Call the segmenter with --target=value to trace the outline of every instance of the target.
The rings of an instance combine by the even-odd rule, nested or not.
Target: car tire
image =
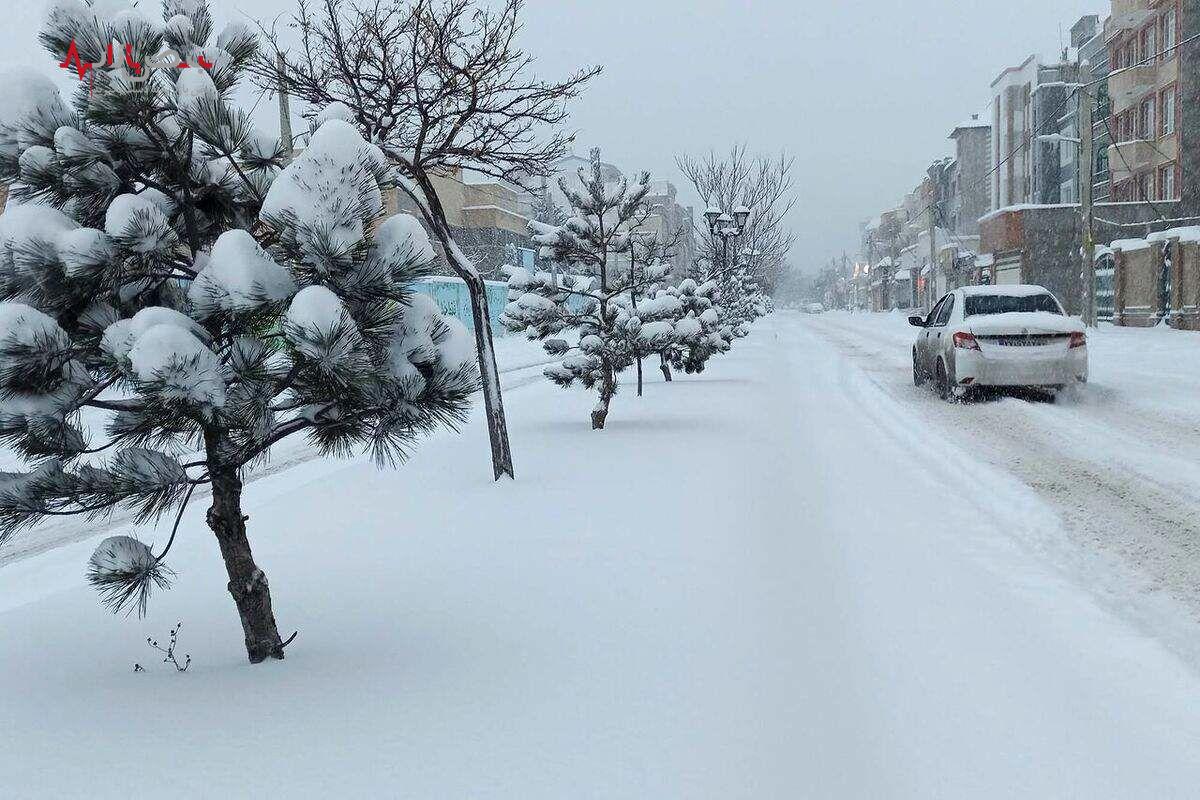
[[[947,402],[954,402],[955,398],[953,394],[945,364],[943,360],[939,359],[937,366],[936,383],[935,385],[939,398]]]
[[[920,367],[915,350],[913,353],[913,379],[915,387],[924,387],[928,382],[928,378]]]

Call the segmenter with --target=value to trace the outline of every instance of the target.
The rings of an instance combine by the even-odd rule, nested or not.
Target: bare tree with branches
[[[532,74],[533,58],[516,45],[524,0],[487,4],[474,0],[321,0],[317,8],[301,0],[290,24],[299,33],[298,47],[290,50],[274,30],[264,32],[274,47],[258,59],[252,69],[263,88],[283,89],[318,109],[342,103],[365,137],[377,144],[400,171],[400,189],[417,209],[440,244],[454,273],[466,283],[470,295],[496,479],[514,475],[483,279],[455,241],[444,204],[435,187],[435,179],[466,169],[528,187],[531,180],[549,174],[551,165],[568,153],[574,137],[557,129],[567,118],[566,104],[600,71],[598,67],[581,69],[561,82],[544,81]]]
[[[795,239],[786,221],[796,202],[792,193],[794,159],[784,154],[774,157],[749,155],[746,144],[736,144],[724,156],[712,151],[701,158],[685,154],[676,159],[678,167],[702,198],[728,211],[743,204],[753,210],[747,229],[738,241],[740,261],[765,291],[772,292]],[[719,261],[716,243],[706,230],[698,232],[698,260],[713,270]]]

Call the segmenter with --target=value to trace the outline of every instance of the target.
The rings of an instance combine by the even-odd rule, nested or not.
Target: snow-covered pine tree
[[[594,429],[604,429],[611,401],[617,391],[619,374],[634,364],[639,354],[660,352],[673,338],[673,327],[667,320],[643,323],[634,307],[633,296],[640,296],[669,273],[669,267],[660,263],[635,263],[631,256],[637,238],[630,233],[641,230],[651,212],[645,198],[649,191],[649,173],[642,173],[633,186],[625,179],[613,184],[604,179],[599,150],[592,150],[590,168],[579,169],[579,187],[560,180],[560,187],[571,205],[569,220],[557,227],[531,222],[531,233],[545,255],[566,272],[582,276],[560,281],[545,272],[531,278],[522,270],[509,282],[513,297],[501,319],[508,328],[545,341],[547,352],[563,358],[561,363],[545,370],[546,376],[562,387],[580,385],[599,394],[590,418]],[[574,346],[556,335],[569,328],[578,329],[579,343]]]
[[[141,62],[167,45],[194,66],[156,70],[139,85],[122,65],[90,74],[68,107],[50,82],[29,74],[0,82],[0,180],[12,183],[12,201],[0,221],[0,440],[25,456],[30,471],[0,476],[0,543],[49,516],[102,517],[123,508],[140,524],[174,512],[174,529],[159,553],[131,536],[102,542],[91,559],[88,576],[110,608],[143,610],[151,588],[166,586],[171,574],[164,562],[186,505],[198,493],[212,493],[207,518],[223,557],[251,662],[284,657],[266,576],[253,559],[242,509],[243,470],[288,436],[305,435],[322,453],[341,455],[368,449],[379,463],[397,463],[423,434],[462,419],[478,380],[472,336],[456,321],[443,319],[433,302],[408,291],[433,258],[431,245],[414,217],[398,216],[382,221],[381,185],[390,179],[386,159],[344,120],[327,120],[285,170],[281,144],[254,130],[230,98],[258,43],[254,33],[236,23],[215,36],[205,0],[165,0],[162,23],[122,3],[57,0],[49,10],[40,39],[58,62],[74,41],[82,60],[103,64],[107,42],[127,43]]]
[[[693,278],[685,278],[679,284],[660,291],[660,297],[664,293],[674,301],[671,305],[674,311],[673,321],[675,337],[670,347],[662,352],[661,369],[667,381],[671,381],[671,366],[688,374],[702,373],[711,357],[729,350],[729,343],[721,334],[721,326],[719,314],[712,300],[712,295],[716,290],[715,281],[698,284]]]
[[[743,338],[749,334],[751,324],[768,313],[767,297],[760,288],[758,283],[744,267],[740,267],[720,277],[717,294],[718,312],[724,327],[728,329],[727,338]]]

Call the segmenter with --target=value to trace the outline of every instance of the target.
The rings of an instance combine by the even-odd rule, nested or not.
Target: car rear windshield
[[[1008,313],[1045,312],[1061,315],[1062,311],[1056,300],[1049,294],[1036,294],[1024,296],[998,295],[972,295],[965,298],[964,315],[968,317]]]

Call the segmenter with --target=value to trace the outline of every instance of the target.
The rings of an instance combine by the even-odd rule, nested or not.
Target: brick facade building
[[[1184,206],[1193,209],[1200,187],[1185,185],[1184,175],[1194,175],[1200,156],[1185,149],[1185,141],[1200,122],[1200,110],[1195,108],[1197,56],[1193,47],[1179,48],[1179,43],[1195,29],[1195,0],[1112,0],[1112,14],[1104,27],[1112,73],[1108,82],[1109,112],[1108,122],[1113,142],[1109,147],[1108,158],[1114,200],[1123,202],[1185,200]]]

